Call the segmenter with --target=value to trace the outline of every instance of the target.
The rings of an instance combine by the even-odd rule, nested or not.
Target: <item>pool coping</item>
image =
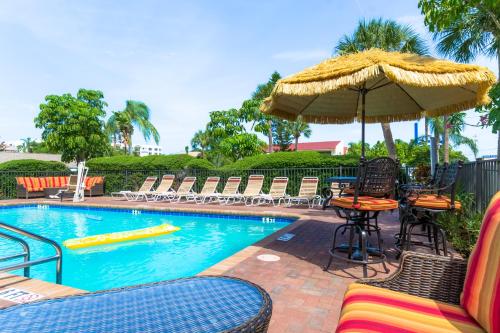
[[[291,219],[288,225],[278,230],[258,241],[236,252],[224,259],[207,268],[196,275],[222,275],[227,271],[235,267],[243,261],[253,256],[259,251],[282,235],[299,226],[306,221],[304,215],[297,213],[287,213],[272,211],[261,212],[241,211],[235,211],[220,209],[214,209],[210,206],[205,205],[204,208],[198,209],[190,207],[183,208],[171,207],[155,207],[143,205],[128,206],[107,204],[84,203],[62,202],[57,202],[43,200],[30,203],[31,202],[22,203],[0,203],[0,208],[7,207],[31,207],[39,205],[44,205],[60,207],[92,208],[115,209],[126,211],[131,210],[136,210],[156,212],[182,212],[195,214],[216,215],[259,217],[274,217],[278,218]]]

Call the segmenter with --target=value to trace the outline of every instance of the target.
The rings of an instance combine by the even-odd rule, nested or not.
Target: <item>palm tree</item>
[[[484,6],[478,5],[476,8],[466,11],[461,15],[461,19],[453,21],[450,26],[438,32],[434,33],[434,39],[438,41],[437,49],[442,55],[450,57],[459,62],[470,62],[480,55],[485,55],[489,57],[496,57],[499,68],[499,74],[497,84],[500,82],[500,12],[494,13],[490,11]],[[500,158],[500,130],[498,132],[497,156]]]
[[[25,138],[20,140],[23,142],[20,148],[22,151],[23,152],[31,153],[33,152],[32,148],[34,141],[29,137]]]
[[[297,151],[299,138],[303,135],[304,137],[308,138],[312,135],[312,131],[308,123],[304,122],[300,116],[296,121],[290,122],[288,124],[288,129],[291,133],[294,138],[295,142],[295,149],[293,150]]]
[[[429,126],[434,135],[434,146],[437,152],[439,149],[439,138],[442,137],[443,145],[443,161],[449,163],[449,147],[450,141],[454,146],[466,145],[473,153],[475,157],[479,151],[475,140],[464,136],[460,133],[465,129],[465,120],[466,112],[460,112],[448,116],[432,118],[429,119]]]
[[[241,117],[246,121],[253,121],[252,129],[267,136],[268,138],[268,152],[273,153],[273,135],[272,131],[273,121],[281,121],[274,117],[260,112],[259,108],[266,97],[269,97],[278,80],[281,79],[281,75],[275,71],[266,83],[258,85],[256,89],[252,94],[251,99],[244,101],[240,110]]]
[[[132,136],[134,132],[134,128],[136,127],[141,131],[144,138],[147,142],[152,137],[156,144],[158,144],[160,139],[159,133],[150,120],[150,111],[145,103],[138,101],[127,100],[125,109],[122,111],[113,112],[113,114],[107,122],[108,133],[112,136],[115,143],[117,137],[120,137],[126,149],[130,155],[132,151]]]
[[[211,137],[208,132],[200,130],[198,130],[194,135],[191,141],[191,145],[194,150],[195,150],[199,149],[201,153],[201,157],[204,158],[205,157],[205,153],[209,146],[210,145]]]
[[[384,20],[380,18],[367,21],[363,20],[358,23],[358,26],[352,35],[344,35],[335,47],[335,51],[340,55],[359,52],[373,48],[378,48],[387,51],[392,51],[407,52],[422,55],[428,54],[428,49],[426,44],[422,38],[408,25],[402,25],[392,20]],[[396,158],[396,149],[393,138],[391,128],[389,123],[381,123],[382,129],[389,156]]]

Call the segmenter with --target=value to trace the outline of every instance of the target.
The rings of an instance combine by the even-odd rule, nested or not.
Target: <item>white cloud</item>
[[[273,59],[290,61],[295,62],[304,61],[323,60],[330,57],[331,53],[326,50],[317,49],[315,50],[305,50],[289,51],[277,53],[271,56]]]

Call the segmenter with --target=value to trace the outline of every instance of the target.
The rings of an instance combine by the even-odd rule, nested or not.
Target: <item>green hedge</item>
[[[241,170],[264,169],[298,168],[325,168],[343,166],[355,166],[359,163],[359,159],[343,156],[333,156],[311,151],[306,151],[302,152],[279,152],[248,157],[223,167],[222,170]]]
[[[65,175],[69,174],[69,170],[64,163],[53,161],[45,161],[29,159],[24,160],[14,160],[2,163],[0,163],[0,199],[16,198],[16,177],[21,176],[35,176],[58,175]]]
[[[173,155],[154,155],[142,157],[134,156],[125,156],[103,157],[91,159],[86,164],[90,169],[101,170],[114,170],[112,171],[121,170],[181,170],[186,168],[201,169],[207,170],[213,168],[213,166],[209,161],[197,159],[186,154],[177,154]]]
[[[5,162],[0,164],[0,171],[68,171],[67,166],[63,163],[55,161],[46,161],[30,159],[25,159],[23,160],[14,160]]]

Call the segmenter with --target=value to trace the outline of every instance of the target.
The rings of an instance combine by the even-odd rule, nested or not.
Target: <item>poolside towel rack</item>
[[[62,251],[57,242],[37,234],[32,233],[23,229],[12,226],[3,222],[0,222],[0,228],[11,232],[17,234],[51,245],[55,251],[55,255],[47,257],[31,260],[31,253],[29,245],[26,241],[16,236],[9,234],[0,231],[0,238],[4,238],[19,243],[23,249],[22,253],[1,257],[0,258],[0,262],[21,258],[23,258],[23,262],[13,264],[8,266],[0,267],[0,272],[4,272],[22,269],[24,270],[24,276],[29,278],[30,272],[30,267],[54,261],[56,262],[56,284],[62,284]]]

